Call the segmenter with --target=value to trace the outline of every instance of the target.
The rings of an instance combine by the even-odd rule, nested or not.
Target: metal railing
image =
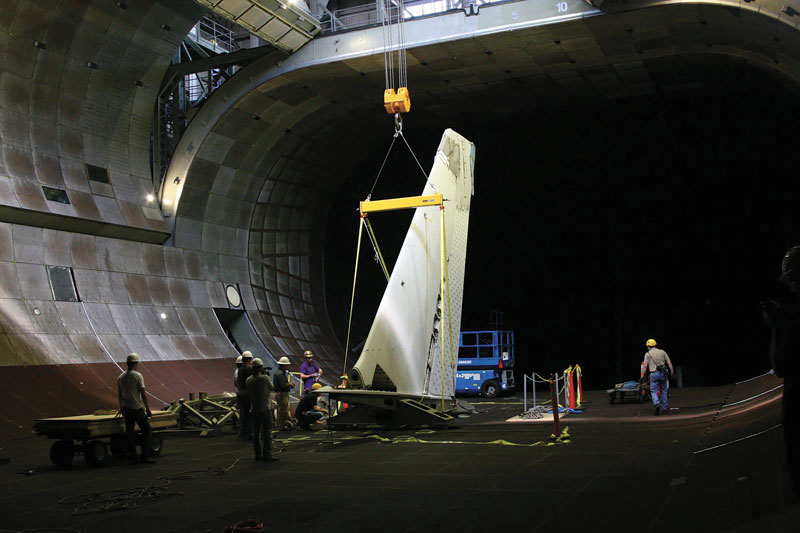
[[[368,4],[329,11],[322,16],[321,25],[321,33],[326,34],[380,25],[381,21],[379,14],[383,4],[382,0],[377,0]],[[404,3],[403,19],[408,20],[459,11],[463,11],[467,14],[477,15],[481,6],[518,1],[514,0],[409,0]],[[398,18],[397,6],[393,4],[389,8],[391,22],[396,22]]]
[[[523,377],[523,412],[528,411],[528,382],[531,382],[532,392],[532,403],[531,408],[537,405],[536,383],[548,383],[545,395],[545,400],[541,403],[545,404],[550,401],[549,388],[550,381],[533,372],[530,376],[526,374]],[[554,376],[556,391],[556,396],[561,403],[561,394],[563,393],[564,406],[569,406],[569,401],[567,388],[565,385],[565,376],[555,373]]]
[[[205,16],[200,19],[200,20],[190,31],[187,37],[201,45],[220,53],[228,53],[233,51],[237,48],[235,43],[233,30],[230,29]]]

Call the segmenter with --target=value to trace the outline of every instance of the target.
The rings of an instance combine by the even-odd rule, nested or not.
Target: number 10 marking
[[[559,13],[562,13],[567,11],[568,9],[568,5],[566,1],[563,1],[556,4],[557,9]]]

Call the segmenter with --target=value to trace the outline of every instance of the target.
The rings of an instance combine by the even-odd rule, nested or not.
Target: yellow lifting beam
[[[407,197],[391,199],[371,201],[369,198],[360,202],[360,212],[362,216],[375,212],[409,209],[420,207],[435,206],[443,206],[443,197],[441,193],[436,193],[432,195]]]

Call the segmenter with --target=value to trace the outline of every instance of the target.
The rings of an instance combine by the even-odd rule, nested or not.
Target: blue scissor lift
[[[495,397],[502,392],[513,391],[515,387],[513,371],[514,359],[514,332],[509,330],[486,330],[482,331],[462,331],[460,335],[460,342],[456,383],[456,394],[474,394],[478,393],[485,397]]]

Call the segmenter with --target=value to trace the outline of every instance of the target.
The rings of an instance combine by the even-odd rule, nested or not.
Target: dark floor
[[[772,375],[735,387],[673,390],[669,416],[654,417],[651,405],[631,403],[611,406],[604,392],[586,392],[585,411],[565,418],[572,440],[569,444],[547,445],[552,423],[509,424],[504,420],[522,412],[522,399],[513,397],[473,402],[479,412],[447,430],[377,431],[387,442],[360,431],[279,433],[276,445],[282,449],[277,464],[254,463],[251,448],[231,433],[209,438],[194,437],[168,438],[156,465],[129,466],[116,460],[101,468],[89,468],[79,459],[71,469],[56,469],[49,464],[47,439],[34,438],[0,443],[0,456],[10,456],[10,463],[0,465],[0,531],[59,527],[82,532],[127,531],[223,531],[224,527],[254,516],[266,524],[266,531],[320,530],[325,531],[616,531],[778,531],[794,529],[787,524],[800,517],[797,504],[787,505],[780,422],[780,390],[751,398],[780,384]],[[135,488],[145,496],[117,500],[113,509],[101,510],[112,490]],[[764,431],[759,435],[701,453],[694,452]],[[725,398],[730,406],[717,413]],[[416,442],[396,442],[416,436]]]

